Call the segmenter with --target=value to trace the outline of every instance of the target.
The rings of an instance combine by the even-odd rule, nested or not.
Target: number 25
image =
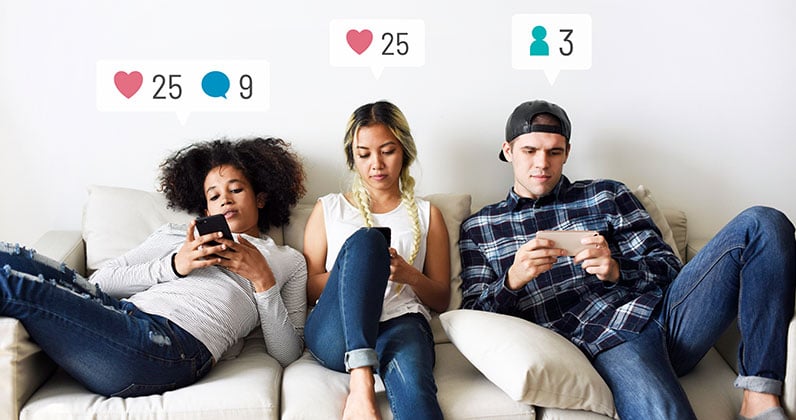
[[[395,39],[397,47],[396,52],[400,55],[407,55],[409,46],[407,42],[401,39],[403,35],[404,36],[409,34],[405,32],[396,33]],[[381,55],[394,55],[394,52],[388,51],[393,41],[393,36],[391,33],[385,32],[382,37],[382,41],[383,40],[388,37],[389,39]],[[403,47],[403,50],[400,48]]]

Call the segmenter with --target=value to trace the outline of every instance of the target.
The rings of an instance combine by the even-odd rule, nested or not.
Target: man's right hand
[[[566,250],[553,247],[554,242],[550,240],[538,238],[534,239],[521,246],[515,255],[513,264],[509,269],[506,280],[506,286],[512,290],[517,290],[523,287],[528,283],[541,274],[551,269],[558,257],[566,255]]]

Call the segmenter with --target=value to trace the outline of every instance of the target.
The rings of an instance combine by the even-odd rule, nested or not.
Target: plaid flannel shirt
[[[588,355],[593,356],[624,341],[619,331],[638,332],[646,325],[666,288],[679,272],[682,264],[662,238],[659,231],[642,205],[624,184],[608,180],[579,181],[572,183],[564,175],[551,193],[536,200],[520,197],[512,190],[504,201],[487,206],[467,219],[462,225],[459,245],[462,259],[462,307],[517,316],[550,329],[569,339]],[[573,263],[573,257],[559,257],[551,270],[542,274],[517,291],[512,291],[505,286],[506,277],[518,248],[533,238],[538,230],[596,230],[606,238],[613,258],[619,263],[620,277],[617,283],[603,282]]]

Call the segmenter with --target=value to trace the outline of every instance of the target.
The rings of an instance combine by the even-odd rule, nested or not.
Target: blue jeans
[[[752,391],[780,395],[785,372],[788,325],[793,315],[796,283],[796,244],[793,225],[781,212],[770,208],[754,207],[741,213],[719,232],[683,269],[669,287],[651,320],[639,334],[625,333],[626,342],[597,355],[592,363],[611,388],[620,417],[624,419],[691,419],[696,418],[677,378],[691,371],[733,321],[737,318],[741,337],[738,359],[739,375],[734,385]]]
[[[161,393],[191,384],[205,375],[213,365],[211,354],[204,345],[186,331],[162,317],[141,312],[132,303],[116,299],[104,293],[95,285],[65,266],[25,248],[0,242],[0,315],[18,319],[41,349],[63,369],[92,392],[108,396],[130,397]]]
[[[320,299],[308,317],[305,327],[305,341],[312,354],[322,365],[342,373],[358,367],[370,366],[382,377],[394,419],[443,419],[436,397],[437,390],[433,374],[435,358],[433,337],[428,322],[421,314],[411,313],[379,323],[388,276],[390,260],[387,244],[382,234],[374,229],[360,229],[347,239],[339,253]]]

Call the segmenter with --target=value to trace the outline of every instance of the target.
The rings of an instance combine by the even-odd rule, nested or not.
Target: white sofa
[[[348,375],[327,370],[314,361],[308,353],[283,370],[267,353],[257,332],[246,338],[237,357],[220,361],[208,376],[192,386],[158,395],[134,398],[108,398],[90,393],[58,368],[29,339],[22,325],[15,319],[0,317],[0,419],[120,419],[125,418],[156,419],[327,419],[339,417],[347,390]],[[439,389],[438,398],[446,419],[602,419],[615,417],[609,390],[573,345],[549,337],[528,322],[480,312],[451,310],[433,319],[436,356],[435,375]],[[160,194],[120,188],[91,186],[85,208],[82,232],[51,231],[33,246],[41,253],[62,261],[84,273],[141,242],[150,233],[164,222],[186,222],[190,215],[168,211]],[[740,406],[741,392],[733,388],[737,335],[730,331],[693,371],[681,380],[700,419],[733,419]],[[442,210],[450,233],[453,270],[451,309],[458,307],[460,295],[455,277],[460,270],[457,243],[461,220],[471,213],[469,195],[439,194],[427,197]],[[635,191],[668,239],[684,257],[691,256],[700,245],[686,244],[686,221],[684,213],[672,210],[661,212],[646,190],[641,187]],[[294,209],[290,226],[269,232],[275,240],[302,249],[303,228],[312,204],[301,204]],[[796,405],[796,355],[790,350],[784,400],[792,419]],[[378,381],[381,413],[386,420],[392,418],[383,389]],[[792,350],[796,323],[792,322],[788,333]]]

